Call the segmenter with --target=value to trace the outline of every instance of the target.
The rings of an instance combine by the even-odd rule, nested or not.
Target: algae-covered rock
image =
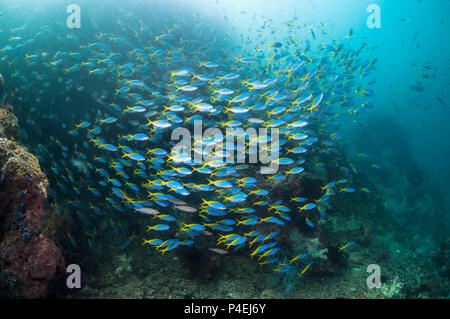
[[[9,110],[6,108],[0,108],[0,137],[2,138],[6,138],[10,140],[17,141],[19,138],[19,127],[18,120],[14,114]]]
[[[37,298],[46,296],[49,282],[54,278],[57,269],[64,267],[64,260],[60,251],[53,241],[47,238],[41,233],[49,186],[47,178],[40,168],[37,158],[33,155],[23,146],[17,143],[19,135],[18,122],[15,116],[7,109],[0,109],[0,270],[0,287],[7,291],[8,295],[16,297]]]

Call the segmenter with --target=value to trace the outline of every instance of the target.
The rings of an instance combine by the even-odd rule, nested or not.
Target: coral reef
[[[366,298],[371,299],[375,299],[394,298],[399,295],[402,288],[403,288],[403,284],[400,280],[398,276],[393,279],[393,280],[390,284],[386,283],[382,283],[380,289],[375,289],[377,288],[372,289],[367,293]]]
[[[136,239],[125,249],[126,255],[132,257],[132,271],[123,273],[120,277],[115,274],[116,264],[110,262],[111,256],[117,253],[108,241],[114,236],[104,236],[105,245],[95,251],[101,261],[96,271],[89,272],[89,285],[72,298],[362,298],[448,298],[450,294],[448,257],[450,244],[447,230],[442,223],[440,228],[426,235],[418,230],[426,222],[417,223],[417,218],[406,224],[401,216],[411,218],[413,212],[429,212],[426,208],[439,207],[431,202],[439,203],[420,180],[420,176],[404,170],[392,169],[396,182],[388,185],[378,182],[380,172],[371,167],[365,172],[362,166],[357,168],[349,176],[356,185],[368,185],[371,193],[355,192],[350,196],[338,192],[327,202],[320,205],[327,215],[323,219],[311,213],[310,218],[318,227],[312,228],[306,225],[303,219],[306,214],[292,214],[292,220],[279,234],[279,243],[288,253],[279,255],[281,264],[289,264],[289,255],[308,253],[307,257],[295,263],[293,271],[281,273],[272,272],[270,268],[259,267],[255,259],[248,258],[244,250],[235,251],[231,254],[221,256],[208,251],[206,247],[191,247],[163,256],[153,249],[146,249]],[[270,190],[273,201],[282,199],[294,211],[289,199],[297,195],[318,199],[326,194],[320,187],[327,180],[338,180],[339,169],[316,176],[311,173],[302,178],[288,178],[285,183],[273,183],[266,185]],[[369,290],[366,283],[368,274],[366,270],[368,264],[378,264],[381,270],[381,288]],[[409,201],[408,195],[411,191],[411,182],[407,178],[416,180],[417,189],[423,193],[414,201]],[[302,276],[297,275],[309,262],[308,257],[316,263]],[[353,246],[340,250],[350,240],[355,241]],[[343,163],[337,166],[349,166],[342,157],[338,159]],[[131,229],[136,230],[141,222],[137,221]],[[258,227],[263,230],[264,224]],[[332,195],[330,190],[326,195]]]
[[[382,284],[381,287],[381,293],[388,298],[391,298],[399,294],[401,289],[403,288],[403,283],[399,281],[399,277],[395,277],[391,284]]]
[[[216,277],[218,269],[220,268],[220,263],[224,256],[217,255],[206,249],[201,249],[189,247],[190,248],[185,250],[177,253],[177,255],[180,260],[185,266],[189,272],[189,276],[200,280],[205,282],[210,280]]]
[[[315,258],[326,260],[327,258],[328,248],[324,248],[318,247],[321,245],[318,237],[314,239],[311,239],[307,244],[307,250],[310,255],[311,256]]]
[[[120,277],[122,277],[126,275],[128,273],[132,271],[131,261],[132,261],[131,257],[127,257],[127,255],[125,254],[120,255],[116,256],[117,266],[115,269],[115,274]]]
[[[49,283],[54,277],[56,271],[64,266],[64,260],[60,251],[54,242],[42,233],[42,228],[49,185],[45,174],[41,171],[38,160],[24,147],[18,143],[19,132],[18,121],[12,112],[12,106],[6,105],[4,109],[0,109],[0,270],[0,286],[4,294],[11,297],[37,298],[46,296]]]

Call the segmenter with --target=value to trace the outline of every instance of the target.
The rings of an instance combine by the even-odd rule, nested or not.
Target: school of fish
[[[342,179],[328,181],[322,188],[323,196],[317,200],[286,195],[286,200],[271,201],[271,191],[279,184],[298,179],[314,169],[328,165],[320,156],[338,154],[336,146],[342,138],[335,130],[341,122],[372,107],[370,98],[375,93],[369,88],[375,81],[372,76],[376,66],[376,58],[367,58],[368,44],[352,48],[350,31],[347,42],[320,43],[312,27],[310,39],[297,38],[296,30],[307,27],[294,19],[270,37],[280,41],[271,41],[261,33],[256,39],[238,37],[220,27],[205,30],[204,21],[196,15],[149,27],[139,13],[117,11],[114,26],[104,30],[92,17],[88,34],[65,28],[63,20],[55,24],[43,21],[38,25],[1,26],[1,68],[9,88],[8,101],[27,110],[22,137],[38,156],[51,184],[51,193],[61,211],[84,224],[90,247],[94,245],[99,228],[120,228],[122,215],[138,216],[146,221],[145,230],[132,239],[164,255],[184,246],[208,245],[211,252],[223,255],[242,248],[260,265],[277,272],[296,271],[301,276],[315,264],[304,250],[286,258],[278,239],[296,214],[311,228],[320,227],[319,222],[329,214],[327,201],[337,193],[370,192],[368,188],[352,187],[345,175],[349,168],[342,168]],[[218,128],[224,133],[194,139],[188,152],[174,152],[171,134],[176,128],[187,128],[190,132],[200,120],[203,130]],[[246,139],[244,144],[226,148],[226,138],[235,137],[250,128],[267,128],[269,135]],[[257,149],[279,167],[275,174],[261,174],[260,165],[245,161]],[[339,252],[355,244],[350,238],[348,243],[340,243]],[[279,139],[276,144],[269,133],[278,128]],[[274,28],[270,19],[266,19],[262,30]],[[72,244],[77,246],[77,239],[69,235]],[[194,155],[201,156],[202,162],[194,161]]]

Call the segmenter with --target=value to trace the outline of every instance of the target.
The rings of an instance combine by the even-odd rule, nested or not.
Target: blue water
[[[58,243],[67,261],[82,264],[90,273],[89,281],[101,281],[95,260],[101,260],[125,281],[143,273],[148,264],[157,264],[177,278],[187,277],[177,267],[190,270],[190,284],[202,290],[203,281],[218,280],[218,285],[230,282],[219,275],[233,267],[216,261],[218,257],[243,258],[254,252],[243,277],[259,267],[269,287],[279,286],[280,292],[268,297],[378,297],[365,289],[364,271],[368,264],[380,262],[386,271],[385,284],[403,281],[402,289],[383,297],[442,298],[449,296],[448,263],[450,208],[450,120],[449,106],[450,30],[449,25],[450,1],[374,0],[228,0],[106,1],[74,3],[81,9],[81,28],[68,28],[66,10],[71,1],[24,1],[0,1],[0,71],[5,79],[6,102],[12,105],[21,127],[21,140],[37,157],[50,182],[49,205],[56,208],[64,222]],[[192,129],[193,118],[201,117],[209,127],[224,128],[233,120],[246,127],[260,126],[284,128],[282,155],[288,163],[269,179],[252,166],[239,167],[236,163],[224,163],[225,172],[210,163],[175,162],[171,150],[170,134],[176,127]],[[324,296],[331,283],[329,276],[347,281],[353,290]],[[380,28],[369,28],[370,4],[380,8]],[[318,288],[310,295],[304,295],[305,281]],[[155,219],[154,214],[167,215],[174,220]],[[295,102],[310,95],[301,108]],[[295,146],[306,147],[300,153],[291,152]],[[255,251],[260,243],[274,243]],[[160,156],[155,149],[169,152]],[[216,93],[221,89],[232,90],[227,93]],[[260,297],[259,292],[244,297]],[[210,170],[199,173],[199,166]],[[304,138],[293,136],[303,132]]]

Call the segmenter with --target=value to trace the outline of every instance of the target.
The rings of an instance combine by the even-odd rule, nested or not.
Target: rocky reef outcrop
[[[7,105],[0,109],[0,292],[9,297],[36,298],[46,297],[49,283],[54,277],[58,269],[64,269],[64,260],[60,251],[54,242],[43,233],[42,229],[49,186],[47,178],[40,168],[38,159],[23,146],[18,143],[19,133],[18,121],[12,112],[12,106]]]

